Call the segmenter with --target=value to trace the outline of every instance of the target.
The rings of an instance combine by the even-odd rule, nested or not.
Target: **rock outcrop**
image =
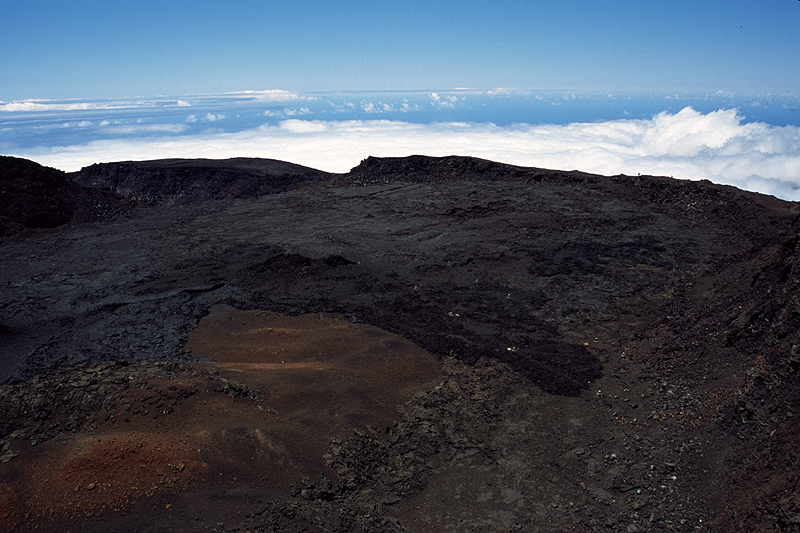
[[[227,200],[251,198],[288,191],[303,185],[330,179],[330,174],[300,165],[268,159],[246,158],[233,158],[224,160],[196,159],[171,159],[148,161],[134,161],[94,164],[71,175],[75,182],[88,187],[112,190],[121,195],[149,205],[183,205],[200,203],[210,200]]]
[[[110,219],[130,211],[134,206],[134,202],[116,194],[78,185],[71,180],[67,174],[62,171],[40,165],[32,161],[8,156],[0,156],[0,238],[16,234],[26,229],[53,228],[72,222],[84,222]]]

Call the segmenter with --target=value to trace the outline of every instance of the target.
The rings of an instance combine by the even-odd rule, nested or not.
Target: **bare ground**
[[[253,199],[138,210],[123,219],[36,231],[2,243],[0,338],[5,385],[0,398],[0,526],[11,531],[598,531],[799,531],[800,521],[797,462],[800,397],[798,224],[795,205],[719,186],[643,177],[606,177],[511,167],[467,158],[370,160],[334,182]]]

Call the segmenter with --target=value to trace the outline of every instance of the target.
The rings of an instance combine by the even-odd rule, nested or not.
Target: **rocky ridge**
[[[41,166],[31,161],[7,156],[0,156],[0,239],[20,234],[28,234],[32,229],[53,228],[72,222],[78,223],[113,219],[131,211],[135,206],[135,202],[116,194],[78,185],[71,180],[67,174],[59,170]]]
[[[147,161],[132,161],[94,164],[70,175],[74,182],[84,186],[112,191],[148,205],[177,205],[196,204],[211,200],[229,200],[245,198],[255,198],[263,195],[284,192],[305,184],[329,179],[330,174],[303,166],[275,160],[251,158],[233,158],[224,160],[199,159],[171,159]]]

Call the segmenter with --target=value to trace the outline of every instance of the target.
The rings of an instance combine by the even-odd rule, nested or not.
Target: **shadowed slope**
[[[328,173],[299,165],[275,160],[251,158],[233,158],[224,160],[196,159],[170,159],[147,161],[134,161],[94,164],[70,175],[76,182],[89,187],[113,190],[124,196],[151,205],[182,205],[199,203],[210,200],[229,200],[243,198],[252,198],[292,190],[306,183],[329,179]]]
[[[0,156],[0,238],[17,233],[26,229],[53,228],[72,222],[83,222],[109,219],[131,210],[135,206],[133,202],[108,191],[101,191],[76,184],[62,171],[40,165],[32,161],[8,156]]]

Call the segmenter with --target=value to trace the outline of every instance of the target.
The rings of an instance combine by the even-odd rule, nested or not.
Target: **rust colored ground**
[[[187,349],[216,361],[186,366],[189,370],[169,380],[157,374],[143,381],[132,380],[133,391],[106,413],[104,421],[93,428],[20,448],[18,457],[0,467],[0,530],[31,527],[65,531],[79,522],[84,529],[112,522],[118,528],[135,527],[135,521],[160,512],[159,523],[202,529],[211,526],[203,522],[203,501],[231,497],[230,512],[236,514],[238,496],[283,494],[303,477],[315,477],[328,469],[322,458],[332,438],[344,438],[355,429],[391,424],[397,416],[395,406],[409,400],[416,392],[434,387],[439,379],[439,365],[428,353],[407,340],[374,327],[350,323],[340,316],[320,314],[292,317],[260,311],[241,311],[218,305],[200,324],[188,341]],[[178,405],[165,405],[133,414],[131,406],[144,406],[155,393],[189,396]]]

